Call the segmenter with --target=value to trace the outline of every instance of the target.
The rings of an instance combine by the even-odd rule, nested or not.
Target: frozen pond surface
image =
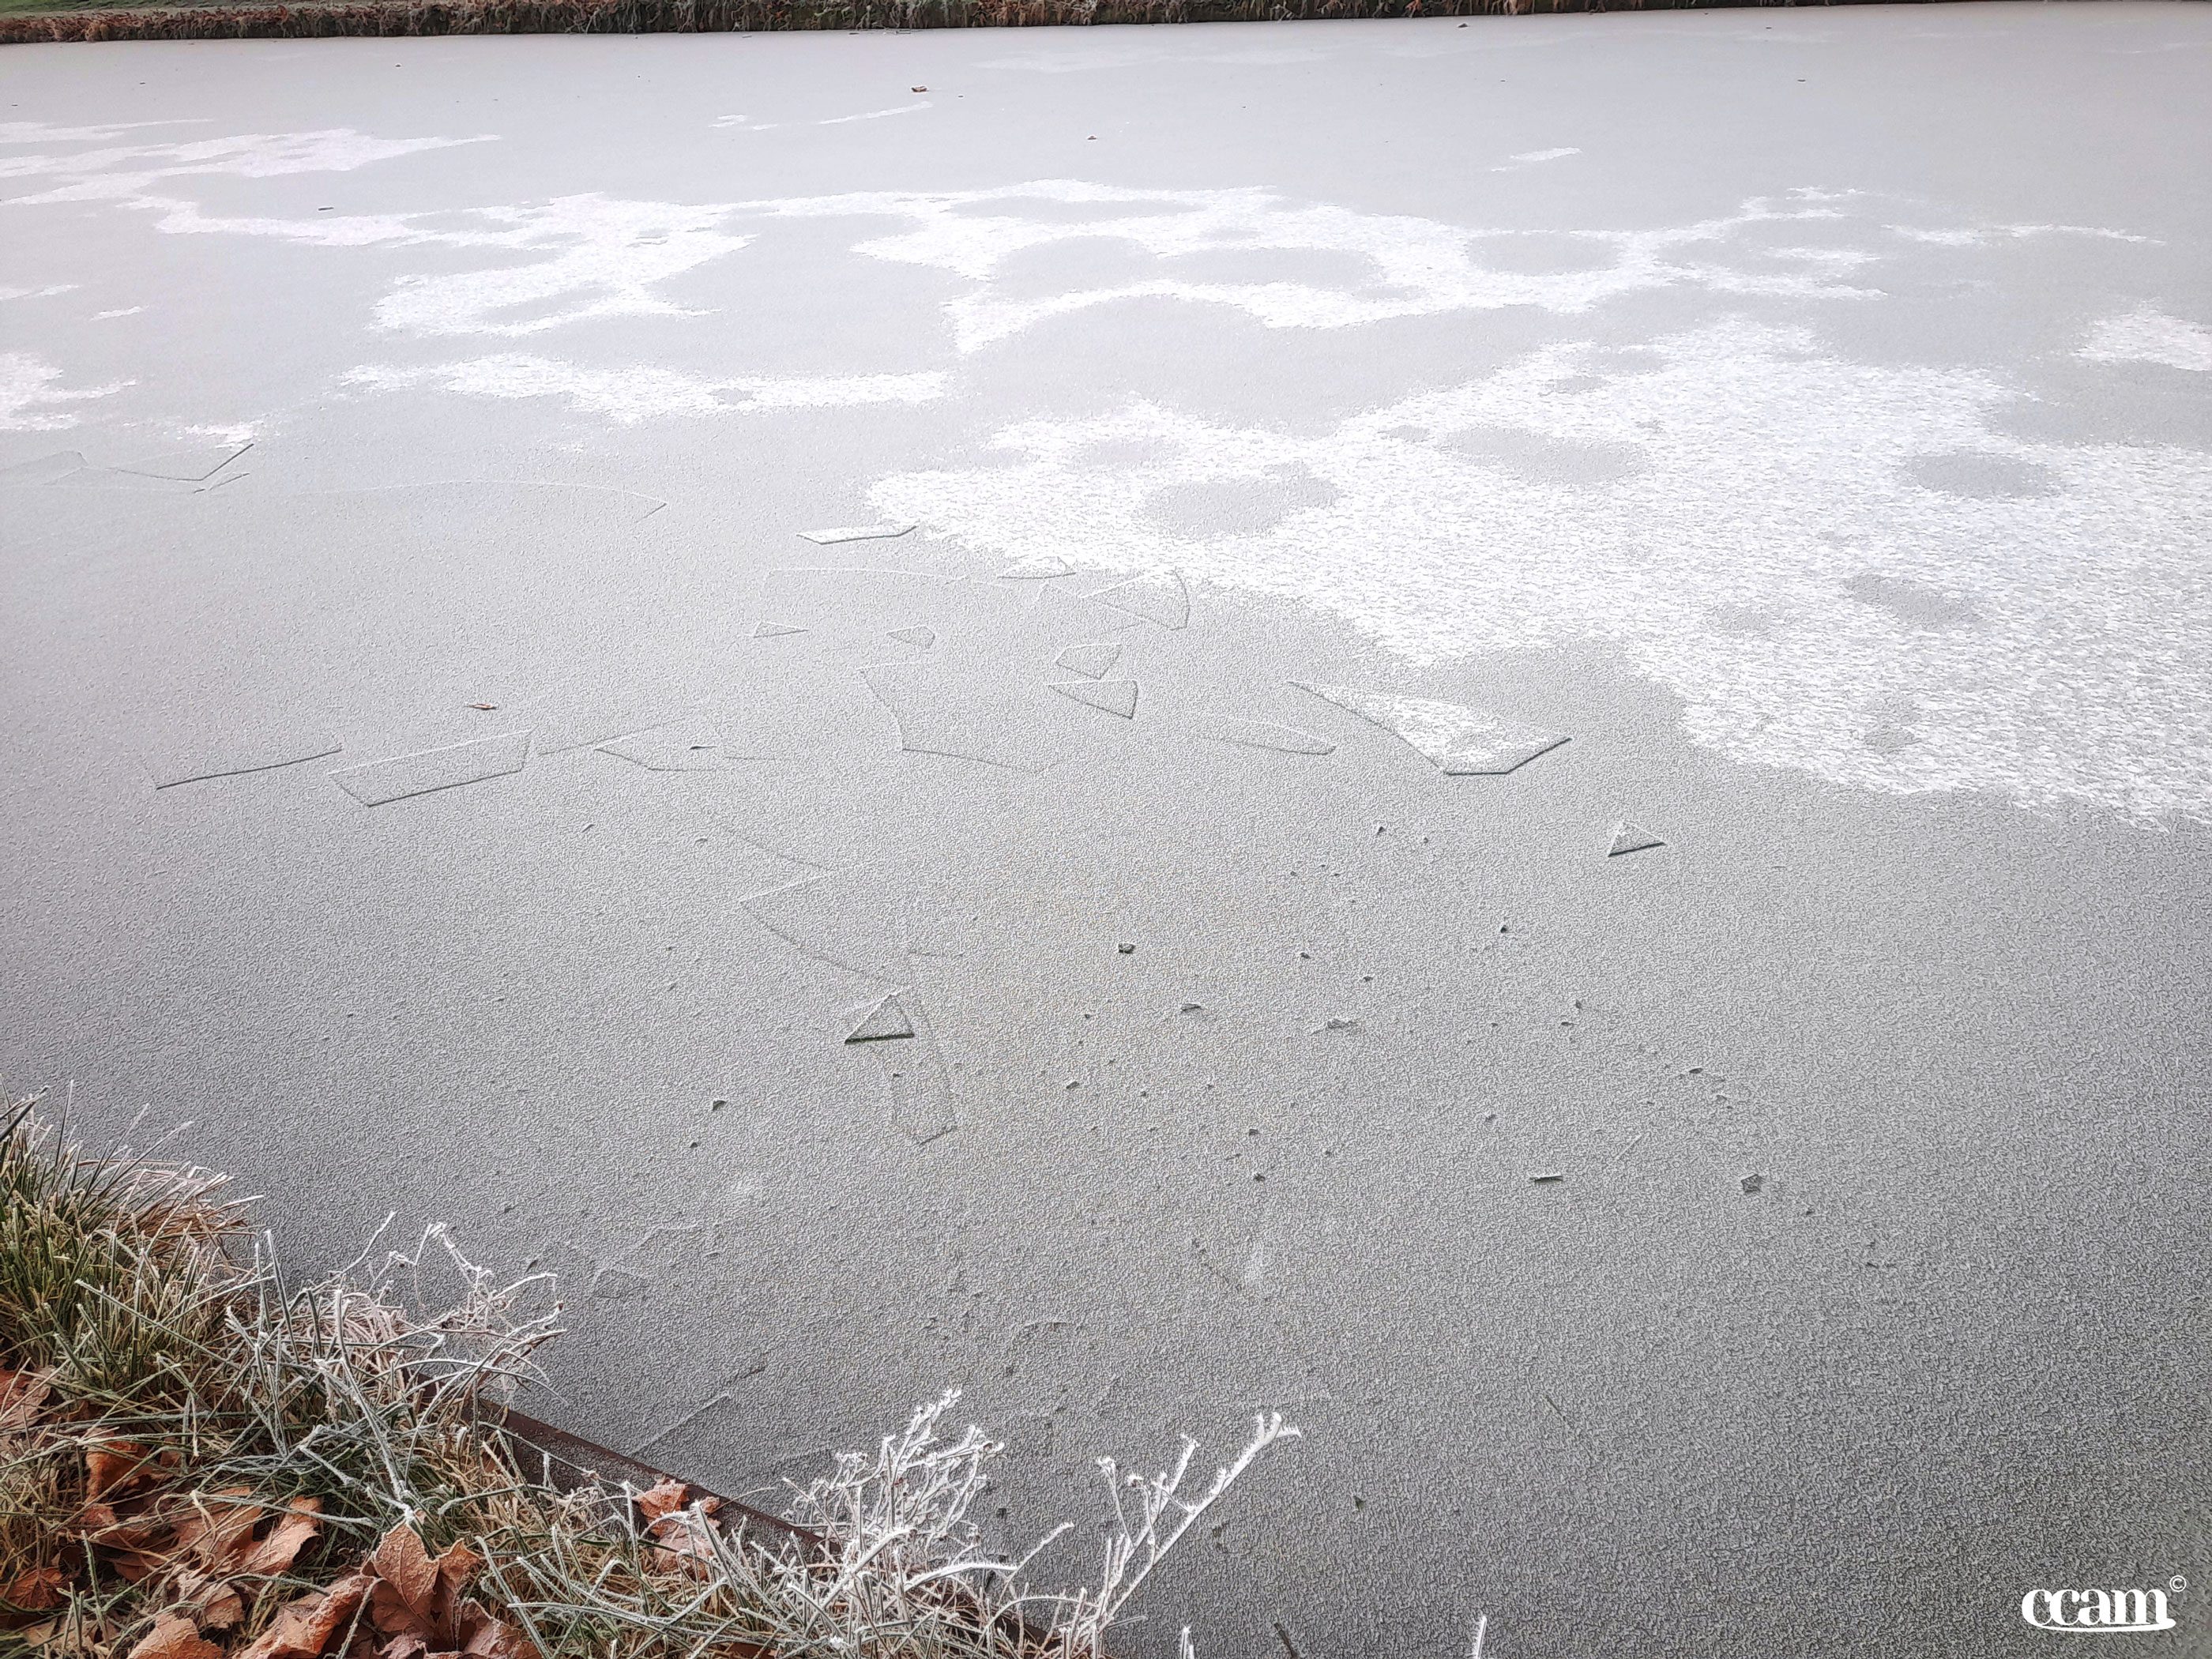
[[[566,1277],[578,1326],[555,1363],[572,1427],[733,1488],[803,1473],[951,1383],[1015,1445],[1006,1502],[1018,1533],[1094,1510],[1092,1456],[1165,1454],[1185,1427],[1225,1451],[1256,1408],[1304,1425],[1155,1595],[1129,1653],[1263,1654],[1453,1655],[1481,1613],[1499,1655],[2027,1654],[2027,1589],[2212,1582],[2204,1418],[2212,700],[2212,11],[2124,3],[860,36],[477,39],[15,47],[0,57],[0,526],[4,543],[0,1077],[102,1124],[194,1118],[193,1154],[239,1172],[303,1254],[343,1256],[389,1208]]]

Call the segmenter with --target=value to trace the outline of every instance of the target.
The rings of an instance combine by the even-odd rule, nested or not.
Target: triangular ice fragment
[[[1492,714],[1455,704],[1346,687],[1291,682],[1297,686],[1393,733],[1450,775],[1505,774],[1568,740],[1567,735],[1507,723]]]
[[[1089,595],[1090,599],[1170,629],[1181,629],[1188,623],[1189,603],[1188,590],[1180,574],[1171,568],[1149,572]]]
[[[1073,574],[1073,568],[1057,556],[1024,559],[999,573],[1000,580],[1048,580]]]
[[[1332,754],[1337,745],[1307,732],[1269,722],[1200,713],[1193,722],[1198,735],[1212,740],[1255,748],[1316,756]]]
[[[933,647],[937,636],[933,629],[923,626],[916,626],[888,631],[887,638],[926,648]]]
[[[757,639],[778,637],[804,633],[809,630],[800,627],[769,621],[763,621],[757,624],[751,637]]]
[[[1118,663],[1123,647],[1115,642],[1091,642],[1071,646],[1061,652],[1056,659],[1056,666],[1094,680],[1102,678]]]
[[[896,538],[912,531],[915,526],[913,523],[900,521],[855,526],[846,526],[798,532],[801,538],[819,545],[827,545],[861,540]]]
[[[597,745],[599,751],[614,756],[651,771],[719,770],[726,765],[718,730],[710,721],[694,718],[630,733]]]
[[[162,753],[147,757],[146,766],[157,790],[184,783],[279,769],[340,752],[343,746],[335,737],[325,732],[311,731],[290,736],[226,735],[171,740]]]
[[[523,771],[529,754],[530,733],[526,730],[393,757],[330,773],[331,780],[356,799],[371,807]]]
[[[1608,858],[1665,846],[1665,841],[1646,830],[1628,821],[1619,821],[1613,824],[1607,853]]]
[[[1068,698],[1126,719],[1133,719],[1138,702],[1138,684],[1133,679],[1092,682],[1052,683],[1052,689]]]
[[[0,487],[28,486],[46,484],[86,469],[85,458],[78,452],[60,452],[0,469]]]
[[[185,483],[203,483],[251,447],[251,443],[214,447],[173,451],[115,465],[112,471]]]
[[[844,1040],[848,1044],[915,1037],[915,1032],[912,1023],[900,1003],[898,994],[893,993],[884,997]]]

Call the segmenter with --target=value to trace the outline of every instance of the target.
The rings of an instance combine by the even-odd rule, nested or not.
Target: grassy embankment
[[[556,1334],[558,1308],[543,1276],[501,1285],[434,1228],[416,1249],[295,1284],[214,1174],[121,1156],[86,1156],[21,1104],[0,1111],[0,1646],[64,1659],[1097,1659],[1116,1615],[1193,1522],[1268,1447],[1297,1433],[1272,1417],[1201,1491],[1183,1492],[1194,1448],[1156,1477],[1104,1469],[1115,1500],[1098,1583],[1066,1594],[1026,1588],[1022,1562],[992,1559],[969,1520],[1001,1448],[974,1428],[947,1438],[948,1394],[866,1455],[850,1455],[775,1517],[729,1505],[669,1478],[646,1486],[563,1481],[509,1422],[505,1403],[535,1378],[532,1354]]]
[[[167,0],[0,0],[0,42],[151,39],[441,35],[460,33],[626,33],[837,30],[1278,21],[1690,9],[1768,3],[1772,0],[216,0],[210,3],[180,4]]]

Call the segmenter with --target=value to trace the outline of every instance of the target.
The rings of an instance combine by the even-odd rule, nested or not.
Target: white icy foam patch
[[[1796,768],[1839,784],[1887,792],[1986,789],[2039,808],[2087,803],[2140,820],[2212,817],[2212,588],[2203,580],[2203,548],[2212,541],[2212,456],[2182,447],[2032,444],[1994,432],[1985,417],[2012,390],[1971,369],[1858,365],[1825,352],[1812,332],[1734,319],[1656,342],[1628,373],[1590,346],[1547,348],[1481,380],[1401,400],[1314,435],[1212,423],[1140,401],[1106,417],[1015,424],[994,441],[1006,463],[890,477],[871,491],[874,507],[994,556],[1140,571],[1171,564],[1194,580],[1294,599],[1338,616],[1415,661],[1605,641],[1680,696],[1692,738],[1741,762]],[[1264,530],[1195,536],[1150,508],[1164,488],[1245,486],[1319,479]],[[1136,445],[1166,459],[1139,465],[1123,459]]]
[[[208,175],[262,178],[311,173],[343,172],[398,157],[490,140],[485,137],[380,139],[345,128],[277,135],[245,135],[168,143],[121,145],[0,156],[0,180],[41,180],[43,189],[0,197],[12,206],[107,199],[135,206],[165,205],[154,197],[155,187],[169,181]],[[47,129],[40,137],[48,142],[70,143],[76,134],[100,131],[96,129]]]
[[[2212,374],[2212,329],[2166,314],[2149,307],[2101,320],[2095,325],[2078,355],[2087,360],[2108,362],[2144,362],[2184,370]]]
[[[945,377],[935,374],[866,376],[705,379],[645,364],[604,370],[535,356],[511,354],[428,367],[362,366],[344,375],[346,382],[381,391],[428,386],[459,395],[497,398],[560,398],[578,412],[601,416],[624,425],[659,417],[927,402],[942,394]]]
[[[84,388],[64,388],[56,384],[64,377],[61,368],[27,353],[0,353],[0,430],[23,431],[60,430],[80,423],[77,411],[52,406],[109,396],[132,383],[125,381]]]

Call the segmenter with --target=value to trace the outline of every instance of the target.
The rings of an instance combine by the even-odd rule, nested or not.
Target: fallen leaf
[[[201,1603],[198,1617],[204,1626],[227,1631],[242,1622],[244,1616],[242,1600],[235,1589],[225,1586],[216,1594]]]
[[[471,709],[481,712],[491,712],[496,710],[500,705],[480,702],[471,703],[466,706]]]
[[[252,1488],[236,1486],[210,1494],[193,1494],[193,1509],[175,1524],[173,1549],[191,1552],[204,1566],[220,1572],[234,1571],[252,1546],[252,1529],[267,1512],[261,1504],[238,1500],[252,1498]]]
[[[301,1597],[280,1612],[269,1630],[235,1656],[234,1659],[321,1659],[332,1635],[353,1619],[377,1580],[373,1573],[361,1570],[337,1581],[325,1589]]]
[[[416,1618],[428,1621],[430,1601],[438,1577],[436,1565],[429,1558],[416,1532],[404,1525],[391,1529],[380,1542],[371,1562],[377,1574]]]
[[[63,1576],[58,1567],[46,1567],[29,1570],[19,1574],[0,1593],[0,1598],[18,1608],[34,1611],[51,1608],[60,1605]]]
[[[29,1426],[50,1391],[51,1368],[32,1372],[0,1371],[0,1431],[18,1430]]]
[[[649,1525],[684,1507],[688,1486],[671,1477],[665,1477],[652,1487],[635,1494],[635,1502]]]
[[[464,1586],[479,1564],[477,1557],[462,1542],[455,1540],[434,1562],[438,1575],[449,1595],[455,1594]]]
[[[179,1614],[166,1613],[159,1617],[152,1632],[131,1650],[126,1659],[222,1659],[222,1649],[201,1638],[193,1620]]]
[[[929,89],[925,86],[914,86],[909,89],[915,93],[925,93]]]
[[[464,1604],[461,1620],[462,1645],[459,1652],[468,1659],[537,1659],[536,1650],[513,1627],[492,1615],[472,1600]]]
[[[320,1532],[319,1500],[309,1496],[292,1499],[289,1511],[244,1559],[237,1571],[264,1577],[277,1575],[288,1570],[303,1547]]]
[[[143,1449],[130,1442],[97,1443],[85,1453],[88,1501],[97,1500],[124,1489],[142,1474],[149,1462]]]

